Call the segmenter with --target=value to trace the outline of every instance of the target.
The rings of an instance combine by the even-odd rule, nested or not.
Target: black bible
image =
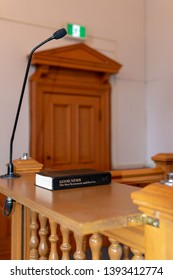
[[[59,190],[73,188],[85,187],[92,186],[96,186],[110,184],[111,182],[111,173],[107,171],[101,171],[93,169],[71,169],[73,170],[69,170],[47,171],[43,171],[36,173],[35,182],[36,186],[37,186],[50,190]]]

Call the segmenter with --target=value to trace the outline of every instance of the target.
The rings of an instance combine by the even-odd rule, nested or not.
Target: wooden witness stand
[[[87,234],[92,234],[90,241],[90,245],[92,249],[94,259],[99,259],[100,251],[102,243],[102,239],[99,231],[105,230],[113,227],[113,225],[122,225],[127,223],[126,219],[129,209],[133,212],[138,212],[137,207],[130,201],[130,192],[138,189],[135,187],[124,186],[119,188],[120,184],[116,183],[106,186],[92,187],[72,189],[53,192],[34,186],[35,174],[31,173],[23,173],[21,177],[16,180],[12,180],[0,179],[0,192],[7,196],[11,197],[16,201],[14,210],[12,216],[12,259],[37,259],[39,258],[44,259],[48,252],[45,248],[45,241],[49,235],[45,225],[49,220],[50,230],[49,241],[51,245],[49,259],[60,259],[55,248],[58,242],[57,229],[57,225],[60,225],[62,236],[62,242],[61,246],[62,254],[62,259],[68,259],[71,246],[68,239],[70,231],[73,231],[76,242],[76,250],[74,254],[74,259],[85,259],[85,254],[82,250],[84,238]],[[122,207],[122,213],[113,206],[117,204],[120,198],[122,202],[125,195],[127,195],[126,204],[126,208]],[[37,218],[39,218],[41,224],[39,229],[40,241],[40,246],[37,236],[38,227]],[[24,228],[22,224],[22,205],[24,205],[25,211],[24,215],[25,219]],[[104,203],[106,197],[107,201],[107,211],[105,212]],[[30,215],[31,223],[27,220]],[[25,240],[23,245],[21,240]],[[120,218],[123,214],[124,218]],[[112,195],[114,198],[112,201]],[[29,233],[31,231],[31,237]]]
[[[145,259],[173,259],[172,245],[173,219],[173,188],[159,183],[154,183],[144,188],[139,188],[114,182],[110,185],[106,186],[92,187],[53,192],[35,187],[34,182],[35,174],[27,172],[25,167],[25,173],[20,172],[22,176],[16,180],[0,179],[0,191],[4,196],[9,196],[15,200],[12,216],[12,244],[11,248],[12,252],[11,259],[60,259],[56,249],[59,245],[62,253],[62,259],[70,259],[70,247],[69,234],[72,230],[76,241],[76,248],[73,257],[77,260],[86,258],[84,247],[85,236],[91,233],[90,242],[90,246],[92,254],[92,259],[99,259],[102,245],[102,235],[108,236],[110,242],[109,253],[110,259],[118,259],[119,250],[118,241],[127,242],[126,245],[130,245],[134,248],[137,241],[144,247],[140,248],[145,254]],[[118,230],[122,232],[130,232],[134,233],[124,238],[117,240],[118,234]],[[57,228],[59,224],[62,236],[62,244],[58,245],[58,241]],[[166,167],[165,161],[163,162],[163,157],[161,154],[156,157]],[[169,160],[169,171],[172,171],[172,163],[173,161]],[[50,245],[45,246],[48,238]],[[22,210],[22,204],[24,207],[24,213]],[[18,167],[22,165],[17,163]]]

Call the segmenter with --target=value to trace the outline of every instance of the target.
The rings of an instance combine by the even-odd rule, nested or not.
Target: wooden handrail
[[[137,169],[121,170],[115,170],[111,171],[112,177],[112,181],[115,181],[120,183],[132,185],[136,185],[140,187],[142,186],[142,187],[146,185],[154,182],[158,182],[164,178],[164,171],[160,168],[145,168],[141,169]]]
[[[152,159],[155,163],[155,167],[153,168],[143,168],[135,169],[111,170],[112,177],[112,181],[120,182],[120,183],[138,186],[142,187],[154,182],[159,182],[159,181],[164,179],[167,177],[167,173],[172,172],[173,172],[173,153],[160,153],[153,156]]]

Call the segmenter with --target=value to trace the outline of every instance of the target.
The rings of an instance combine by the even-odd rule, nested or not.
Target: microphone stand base
[[[0,176],[0,178],[17,178],[21,176],[21,175],[17,173],[14,173],[10,174],[5,174]]]
[[[20,174],[16,173],[14,173],[14,166],[12,162],[10,162],[7,166],[7,174],[3,175],[0,176],[0,178],[10,178],[8,179],[13,178],[17,178],[21,176]]]

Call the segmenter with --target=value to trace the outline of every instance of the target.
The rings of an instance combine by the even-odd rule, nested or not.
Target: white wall
[[[145,0],[110,0],[106,1],[100,0],[62,0],[36,0],[1,0],[0,11],[0,32],[1,36],[0,51],[0,129],[1,133],[0,140],[0,174],[6,172],[5,164],[9,161],[9,143],[13,125],[27,61],[26,57],[33,47],[48,37],[52,35],[53,32],[62,27],[68,22],[83,24],[87,27],[88,38],[85,43],[97,49],[112,58],[123,64],[123,67],[118,75],[111,78],[112,88],[112,158],[113,168],[128,165],[143,165],[146,161],[146,97],[145,68]],[[25,94],[18,126],[14,143],[14,147],[13,158],[19,158],[24,152],[28,152],[29,146],[29,113],[28,88],[27,86]],[[64,38],[58,41],[53,41],[45,45],[42,49],[53,48],[77,42]]]
[[[169,0],[147,0],[147,49],[146,47],[147,55],[147,126],[147,154],[148,162],[150,162],[150,157],[155,154],[162,152],[166,152],[173,153],[173,77],[173,7],[173,1]]]

